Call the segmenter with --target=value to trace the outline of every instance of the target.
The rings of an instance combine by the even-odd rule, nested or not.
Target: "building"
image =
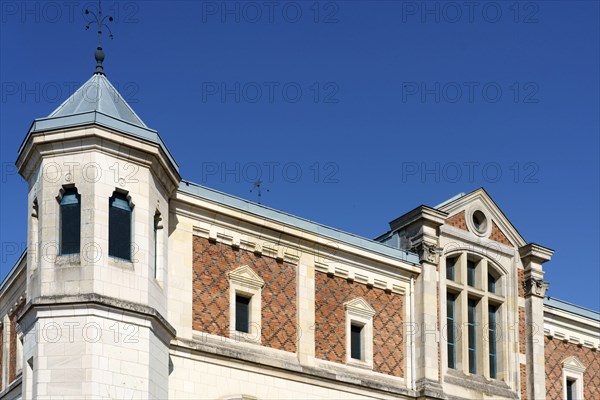
[[[506,399],[600,399],[600,313],[546,297],[543,264],[550,260],[554,250],[526,241],[483,189],[459,195],[435,207],[419,206],[389,223],[389,230],[373,241],[182,180],[177,164],[158,133],[145,125],[109,82],[103,72],[101,56],[93,77],[51,114],[33,122],[19,150],[16,163],[20,174],[28,183],[28,248],[0,286],[0,397],[8,399],[248,399],[291,398]]]

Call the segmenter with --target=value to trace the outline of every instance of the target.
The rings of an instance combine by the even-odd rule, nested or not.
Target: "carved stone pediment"
[[[261,289],[264,285],[264,280],[259,276],[248,266],[244,265],[228,273],[228,277],[230,281],[243,285],[258,289]]]
[[[361,297],[358,297],[344,304],[346,310],[347,310],[353,314],[361,315],[367,318],[371,318],[376,312],[374,308],[365,300]]]

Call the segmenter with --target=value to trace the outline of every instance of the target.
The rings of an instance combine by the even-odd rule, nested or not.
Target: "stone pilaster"
[[[297,270],[297,319],[298,333],[297,350],[298,360],[301,364],[306,365],[313,366],[315,362],[315,270],[314,266],[310,266],[299,264]]]
[[[447,214],[422,205],[389,224],[392,229],[402,229],[409,233],[412,250],[419,254],[421,269],[421,273],[415,280],[415,311],[414,320],[416,324],[415,331],[415,373],[416,389],[419,393],[431,396],[440,392],[439,377],[439,344],[438,297],[437,293],[438,281],[438,267],[439,253],[438,228],[443,224]]]
[[[530,243],[520,248],[519,252],[524,266],[524,280],[526,328],[526,350],[527,398],[532,399],[546,399],[545,371],[543,302],[548,283],[543,280],[544,273],[541,264],[550,260],[554,251],[536,244]]]

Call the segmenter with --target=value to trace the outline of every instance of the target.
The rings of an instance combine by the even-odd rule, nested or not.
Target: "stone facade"
[[[82,103],[83,111],[74,121],[64,108],[34,123],[19,152],[17,167],[28,184],[28,250],[0,285],[0,398],[15,399],[212,399],[327,398],[466,399],[563,399],[566,381],[584,399],[599,398],[599,313],[545,297],[544,264],[552,258],[552,250],[525,241],[483,189],[460,195],[436,207],[419,206],[391,222],[388,231],[375,240],[362,238],[182,180],[176,163],[158,134],[143,124],[121,98],[122,103],[109,108]],[[76,188],[81,197],[80,252],[66,255],[59,252],[63,219],[59,202],[65,191]],[[130,258],[110,256],[110,197],[119,192],[131,219]],[[237,294],[248,296],[249,332],[239,332],[234,324]],[[101,73],[88,82],[107,90],[112,87]],[[51,166],[60,172],[51,180],[45,172]]]

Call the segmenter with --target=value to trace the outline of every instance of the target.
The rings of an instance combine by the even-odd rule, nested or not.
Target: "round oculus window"
[[[485,215],[482,211],[478,210],[476,210],[472,215],[472,219],[473,225],[475,228],[479,233],[483,233],[486,231],[487,227],[487,219]]]

